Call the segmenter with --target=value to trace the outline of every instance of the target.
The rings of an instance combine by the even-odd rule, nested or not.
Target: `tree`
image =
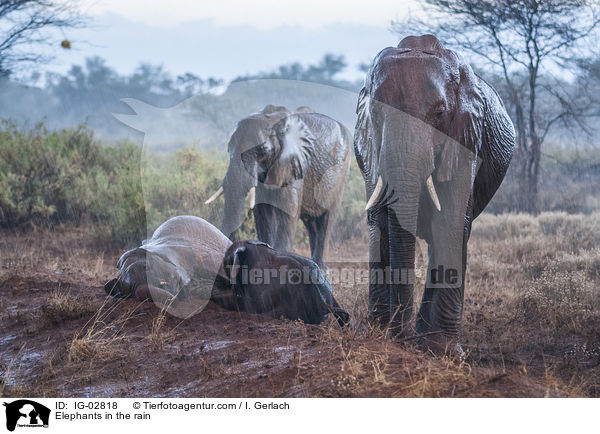
[[[343,55],[338,56],[331,54],[326,54],[318,65],[311,65],[306,72],[306,81],[311,81],[325,83],[333,82],[335,75],[344,70],[348,66]]]
[[[41,45],[54,44],[58,45],[59,38],[51,30],[78,27],[84,24],[85,20],[75,6],[75,0],[0,0],[0,75],[8,75],[19,64],[23,63],[40,62],[49,60],[51,56],[42,54],[34,47]],[[66,49],[70,48],[70,41],[63,38],[61,46]]]
[[[318,64],[305,66],[297,62],[279,66],[276,70],[268,72],[261,72],[256,74],[238,77],[232,81],[242,81],[254,79],[275,79],[298,80],[306,81],[323,84],[332,85],[344,88],[354,89],[355,84],[342,80],[336,79],[336,75],[346,69],[347,63],[344,56],[327,53],[323,57]]]
[[[513,161],[519,165],[521,180],[527,190],[519,207],[524,211],[536,212],[540,169],[541,149],[550,129],[559,122],[570,128],[576,125],[586,129],[585,118],[594,115],[588,102],[581,99],[582,95],[568,95],[556,86],[557,76],[568,74],[576,70],[575,52],[581,49],[600,23],[598,2],[591,0],[425,0],[424,5],[430,18],[426,21],[412,18],[404,22],[392,22],[392,28],[405,36],[410,32],[426,32],[433,33],[448,46],[469,52],[493,72],[500,74],[505,85],[507,100],[517,133],[517,151]],[[550,113],[547,109],[547,102],[554,108]],[[540,99],[545,103],[541,111]]]

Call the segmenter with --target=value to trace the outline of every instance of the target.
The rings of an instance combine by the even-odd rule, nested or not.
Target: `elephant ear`
[[[358,116],[355,128],[354,139],[354,150],[358,165],[367,183],[373,187],[377,184],[379,157],[381,146],[381,139],[377,136],[378,129],[374,128],[373,121],[371,117],[371,104],[382,104],[373,98],[372,91],[376,67],[381,59],[387,54],[395,49],[388,47],[383,50],[375,57],[369,70],[366,75],[364,84],[359,94],[356,111]],[[411,51],[407,49],[400,52],[400,54]]]
[[[372,157],[373,147],[373,130],[369,112],[370,106],[370,70],[364,85],[360,91],[357,106],[356,113],[358,114],[354,137],[354,148],[359,168],[367,180],[371,181],[372,184],[375,185],[375,181],[367,179],[368,175],[375,172],[373,164],[377,159]]]
[[[470,66],[459,60],[459,83],[456,98],[456,109],[448,130],[437,169],[436,179],[441,182],[451,181],[461,162],[465,157],[465,150],[471,151],[474,159],[479,155],[484,121],[485,102],[480,85],[479,79],[473,72]]]
[[[273,133],[280,146],[279,154],[274,160],[267,173],[265,184],[273,186],[284,187],[290,184],[295,180],[302,179],[306,172],[312,154],[316,144],[316,139],[299,114],[288,116],[277,123],[273,128]]]
[[[233,249],[224,259],[224,264],[226,269],[226,273],[229,277],[230,282],[236,290],[236,294],[240,294],[240,290],[243,289],[238,285],[237,278],[241,267],[244,263],[244,256],[247,252],[247,248],[245,244],[241,244]],[[229,270],[226,268],[229,267]]]

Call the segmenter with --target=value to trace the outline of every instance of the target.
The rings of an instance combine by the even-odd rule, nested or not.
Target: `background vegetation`
[[[190,214],[201,216],[219,227],[223,204],[222,197],[208,206],[203,203],[220,185],[227,167],[225,155],[191,147],[180,149],[173,153],[147,152],[143,154],[138,146],[127,140],[105,147],[84,124],[72,129],[49,131],[42,123],[30,130],[22,129],[5,120],[0,126],[0,227],[23,229],[42,226],[49,227],[66,223],[92,225],[98,238],[122,246],[127,246],[140,242],[162,222],[175,215]],[[600,208],[596,187],[600,182],[600,152],[592,149],[580,153],[563,149],[543,161],[542,208],[549,211],[566,211],[570,213],[590,213]],[[365,237],[364,222],[364,186],[360,172],[353,162],[343,199],[343,203],[332,239],[339,242]],[[518,178],[509,176],[488,208],[493,213],[517,210],[517,196],[521,193]],[[247,207],[248,217],[241,229],[241,237],[255,238],[252,214]],[[301,244],[307,240],[300,224],[297,239]]]

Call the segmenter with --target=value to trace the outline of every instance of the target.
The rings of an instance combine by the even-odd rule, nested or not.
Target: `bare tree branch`
[[[41,45],[57,44],[56,35],[50,32],[54,29],[78,28],[84,25],[86,21],[77,8],[77,0],[0,0],[0,75],[7,75],[20,64],[27,63],[45,61],[49,60],[51,56],[42,54],[35,49]]]

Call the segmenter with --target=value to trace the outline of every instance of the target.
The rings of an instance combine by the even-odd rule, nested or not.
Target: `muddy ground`
[[[114,397],[160,396],[177,397],[421,397],[501,397],[600,396],[600,310],[596,304],[599,262],[593,247],[586,252],[583,280],[575,285],[597,288],[588,299],[579,297],[571,320],[556,315],[556,309],[567,309],[562,305],[545,305],[541,302],[550,296],[539,289],[540,281],[548,264],[565,262],[551,240],[531,234],[532,246],[524,242],[522,233],[503,232],[504,242],[486,235],[472,240],[471,259],[466,294],[463,343],[468,356],[463,361],[422,353],[409,342],[391,342],[365,321],[367,287],[363,285],[334,285],[334,290],[341,303],[354,317],[350,330],[341,330],[332,319],[318,326],[254,315],[227,311],[211,303],[199,314],[185,321],[165,314],[153,304],[106,298],[102,283],[115,275],[114,264],[122,252],[99,243],[88,229],[70,227],[22,233],[0,232],[0,392],[3,396]],[[360,258],[367,245],[334,246],[330,255],[338,260]],[[571,283],[583,268],[574,260]]]

